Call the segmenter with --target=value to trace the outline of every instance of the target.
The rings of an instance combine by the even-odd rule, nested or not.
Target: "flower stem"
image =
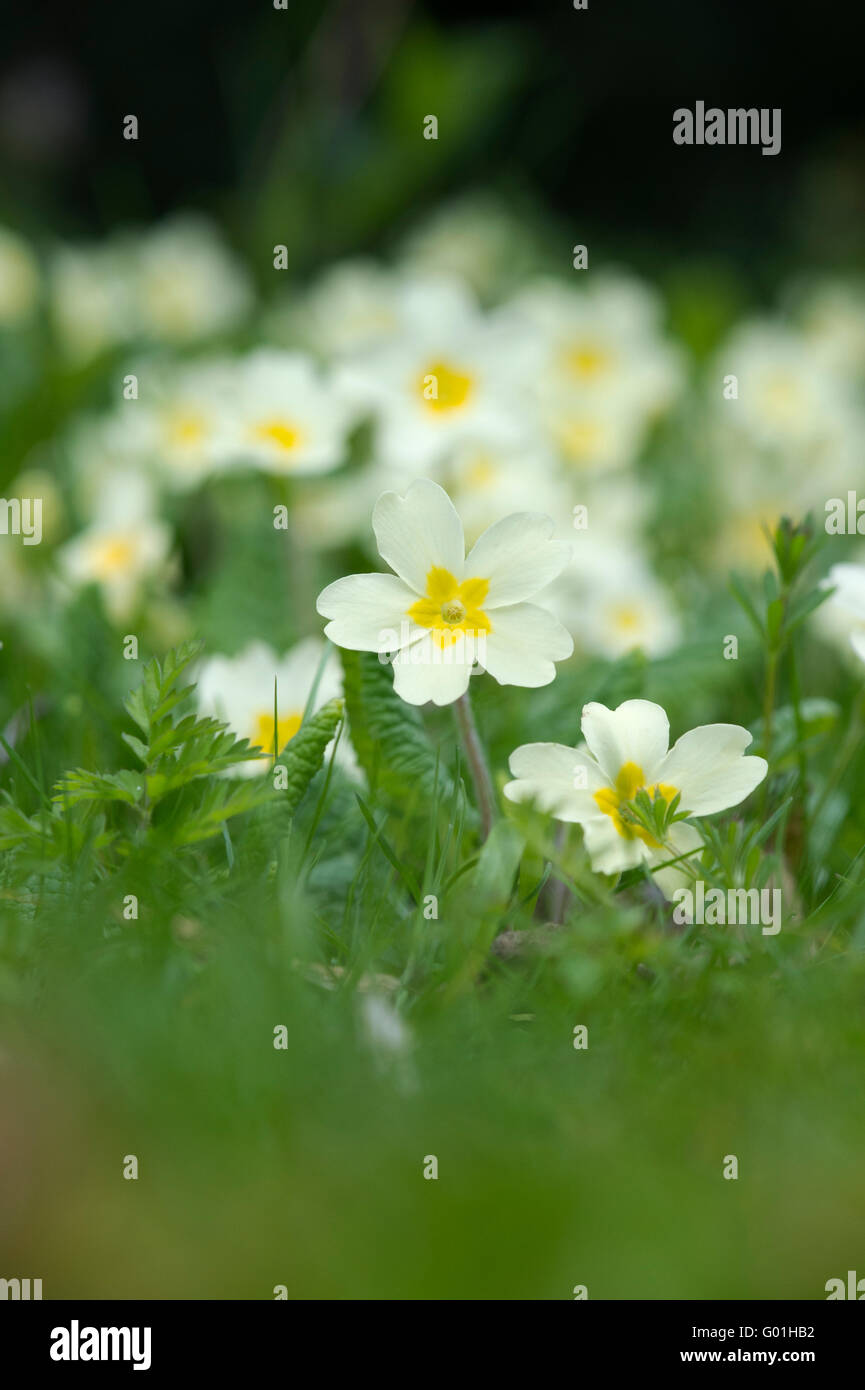
[[[494,787],[478,733],[468,692],[467,690],[454,704],[455,716],[472,774],[481,822],[481,838],[483,842],[487,839],[496,814],[496,805]]]

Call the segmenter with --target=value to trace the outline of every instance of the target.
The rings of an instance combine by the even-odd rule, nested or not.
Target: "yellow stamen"
[[[134,560],[136,549],[132,540],[122,536],[108,537],[97,544],[92,553],[92,560],[94,572],[97,576],[105,578],[128,569]]]
[[[611,606],[608,610],[608,615],[611,626],[624,633],[634,633],[640,629],[642,615],[640,610],[635,605],[622,604]]]
[[[449,412],[463,407],[471,396],[474,384],[472,377],[462,372],[456,367],[443,362],[437,362],[430,365],[422,375],[420,385],[421,398],[427,407],[438,412]]]
[[[569,461],[580,464],[596,453],[602,437],[602,429],[597,421],[590,419],[570,419],[562,422],[554,429],[562,450]]]
[[[425,596],[409,607],[408,616],[421,626],[431,629],[434,640],[442,647],[454,645],[461,635],[470,636],[491,631],[491,622],[481,607],[488,593],[489,580],[481,578],[470,578],[460,582],[444,567],[432,566],[427,575]]]
[[[295,451],[302,441],[302,433],[294,424],[287,420],[276,418],[262,422],[254,427],[253,434],[256,439],[266,443],[275,444],[278,448],[287,453]]]
[[[169,443],[178,446],[194,446],[202,442],[206,433],[206,422],[200,415],[178,413],[169,417],[166,423],[166,433]]]
[[[607,349],[595,343],[586,341],[572,344],[563,352],[562,357],[566,369],[580,380],[593,380],[611,368],[613,361],[613,356]]]
[[[642,767],[628,760],[620,769],[616,779],[615,788],[605,787],[594,793],[594,798],[600,810],[611,818],[619,835],[626,840],[640,839],[653,848],[662,848],[661,844],[642,827],[624,819],[621,814],[622,808],[632,801],[638,791],[644,789],[651,799],[658,792],[669,805],[678,793],[678,789],[668,784],[659,783],[646,786]]]
[[[274,749],[274,718],[272,710],[257,713],[252,720],[252,729],[249,739],[251,746],[260,748],[270,755]],[[278,715],[276,725],[276,744],[280,753],[298,731],[301,723],[302,712]]]

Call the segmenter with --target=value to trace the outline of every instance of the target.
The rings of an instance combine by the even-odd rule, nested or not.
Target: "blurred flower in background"
[[[313,711],[341,694],[341,683],[335,651],[323,664],[326,642],[309,637],[281,657],[263,641],[253,641],[234,657],[214,655],[203,662],[198,673],[197,697],[200,713],[223,719],[238,738],[246,738],[252,747],[266,750],[267,756],[236,764],[230,775],[253,777],[265,771],[272,765],[275,747],[279,753],[299,729],[306,706],[318,677]]]
[[[217,229],[205,218],[184,213],[143,232],[114,234],[105,244],[57,247],[49,268],[52,315],[61,344],[72,360],[85,360],[115,345],[140,340],[179,345],[201,341],[233,328],[249,313],[254,299],[248,273],[226,247]]]

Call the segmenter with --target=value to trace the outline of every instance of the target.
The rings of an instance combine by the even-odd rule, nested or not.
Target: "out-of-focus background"
[[[576,547],[574,564],[545,598],[574,634],[576,652],[550,688],[532,693],[483,685],[476,705],[497,775],[517,743],[541,737],[575,742],[581,703],[640,695],[663,702],[676,734],[705,721],[758,722],[763,656],[726,584],[732,568],[750,584],[770,560],[763,527],[811,511],[821,534],[827,501],[865,487],[865,158],[859,14],[763,2],[738,12],[689,4],[548,0],[510,10],[446,0],[257,4],[154,0],[142,10],[107,4],[6,8],[0,74],[0,491],[22,503],[19,532],[0,535],[0,778],[12,804],[30,818],[65,770],[129,767],[122,702],[147,656],[201,637],[199,704],[263,747],[297,727],[324,651],[314,597],[334,577],[379,566],[368,519],[379,492],[430,475],[451,492],[470,539],[509,511],[544,509]],[[336,812],[301,822],[318,856],[301,889],[266,882],[233,899],[221,839],[191,860],[149,865],[153,910],[133,936],[117,924],[124,869],[98,844],[61,881],[24,853],[12,811],[3,822],[0,1078],[0,1275],[45,1276],[45,1296],[266,1297],[281,1283],[292,1297],[563,1297],[587,1281],[592,1297],[812,1297],[859,1258],[849,1239],[865,1215],[861,1186],[862,923],[819,918],[812,938],[707,973],[633,907],[585,915],[544,968],[494,969],[475,993],[406,987],[406,940],[391,872],[373,859],[353,796],[364,784],[348,736],[339,751]],[[820,760],[847,735],[851,781],[862,768],[854,716],[863,670],[849,646],[865,615],[840,592],[806,624],[807,732]],[[782,151],[673,145],[672,111],[695,105],[782,108]],[[827,770],[813,841],[812,907],[861,852],[865,816],[852,787]],[[857,534],[832,536],[819,564],[863,563]],[[409,864],[424,852],[409,821],[388,832]],[[441,410],[427,410],[418,387],[432,370],[447,387]],[[726,1152],[739,1152],[746,1182],[722,1183],[715,1174]],[[593,1027],[591,1053],[576,1062],[570,1034],[580,1020]],[[436,711],[426,723],[449,758],[450,723]],[[319,697],[339,693],[339,665],[330,655]],[[124,1155],[140,1156],[141,1179],[122,1181]],[[438,1184],[420,1176],[428,1153],[441,1157]],[[719,656],[727,633],[740,636],[738,662]],[[632,979],[638,961],[655,977],[654,993]],[[25,534],[40,499],[40,535]]]

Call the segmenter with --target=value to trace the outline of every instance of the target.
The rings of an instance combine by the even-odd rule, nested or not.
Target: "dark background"
[[[253,229],[282,240],[280,223],[294,216],[311,230],[294,238],[300,263],[381,243],[400,221],[476,185],[545,204],[576,230],[574,240],[603,237],[614,251],[621,242],[631,255],[727,257],[748,268],[785,258],[827,264],[860,262],[865,209],[865,127],[862,114],[863,28],[859,8],[759,1],[739,7],[682,0],[590,0],[588,11],[575,12],[569,0],[500,7],[469,0],[289,0],[289,11],[275,11],[270,0],[152,0],[137,4],[5,5],[0,66],[0,220],[65,236],[100,235],[121,223],[147,221],[176,207],[200,206],[222,218],[237,242]],[[783,107],[782,152],[771,159],[755,148],[680,148],[672,143],[672,111],[701,99],[708,105]],[[462,125],[458,140],[444,120],[436,150],[417,140],[424,113],[446,110]],[[120,137],[123,115],[138,114],[142,136],[134,147]],[[409,200],[389,197],[388,182],[408,186]],[[324,214],[343,208],[342,222]]]

